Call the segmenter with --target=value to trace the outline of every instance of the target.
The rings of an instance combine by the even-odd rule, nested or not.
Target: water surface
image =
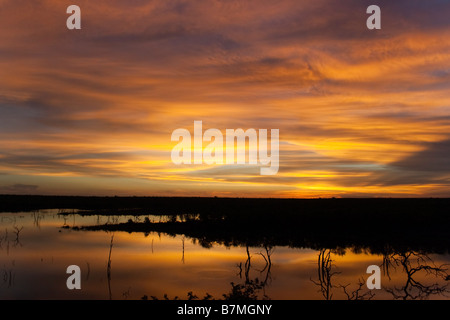
[[[33,212],[9,213],[0,213],[0,299],[109,299],[176,298],[187,299],[190,294],[201,299],[205,297],[220,299],[242,296],[247,298],[296,300],[301,299],[450,299],[450,291],[446,264],[450,263],[450,255],[422,252],[393,252],[387,255],[349,248],[324,248],[316,249],[281,246],[227,246],[217,243],[203,243],[202,239],[190,238],[181,234],[170,235],[165,233],[149,232],[97,231],[73,230],[76,226],[114,224],[129,221],[142,222],[146,217],[152,222],[165,221],[168,217],[152,216],[116,216],[94,215],[83,216],[78,214],[61,215],[61,210],[42,210]],[[368,290],[364,283],[368,276],[366,270],[369,265],[379,265],[382,270],[382,290]],[[78,265],[81,269],[81,290],[68,290],[66,286],[66,268],[70,265]]]

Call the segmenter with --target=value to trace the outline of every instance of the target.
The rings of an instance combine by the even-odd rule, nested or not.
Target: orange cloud
[[[447,23],[450,5],[439,1],[381,1],[383,30],[369,31],[365,26],[367,1],[349,1],[339,4],[329,1],[214,1],[208,2],[178,1],[77,1],[82,10],[82,30],[69,31],[65,27],[67,1],[46,0],[35,3],[18,0],[1,3],[0,27],[0,190],[12,190],[10,186],[33,185],[37,193],[197,195],[304,197],[327,196],[421,196],[449,194],[449,169],[445,153],[450,123],[449,97],[450,60]],[[253,166],[175,166],[170,159],[172,130],[192,127],[194,120],[202,120],[206,129],[280,129],[280,171],[276,177],[262,177]],[[439,158],[439,171],[423,171],[423,165],[410,160],[428,161],[427,152]]]

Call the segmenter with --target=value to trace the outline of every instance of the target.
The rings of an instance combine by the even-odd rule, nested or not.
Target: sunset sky
[[[123,195],[279,197],[450,197],[450,0],[373,1],[355,0],[334,1],[326,0],[90,0],[0,0],[0,194]],[[177,143],[171,141],[171,133],[178,128],[193,130],[194,121],[202,121],[204,129],[280,129],[280,166],[277,176],[262,176],[257,165],[174,165],[171,159],[171,150]],[[67,6],[77,4],[82,12],[82,30],[66,29]],[[381,7],[382,30],[368,30],[366,8],[374,3]]]

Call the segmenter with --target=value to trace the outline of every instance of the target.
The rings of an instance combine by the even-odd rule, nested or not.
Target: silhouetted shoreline
[[[308,199],[253,198],[186,197],[97,197],[75,196],[49,196],[27,195],[0,195],[0,212],[8,212],[29,211],[45,209],[63,209],[98,210],[108,214],[121,214],[125,213],[140,214],[211,214],[211,215],[236,213],[281,214],[316,213],[345,214],[383,214],[388,213],[398,214],[419,213],[425,219],[428,215],[445,214],[450,211],[450,198],[342,198]]]
[[[450,249],[449,233],[443,229],[439,230],[434,229],[430,230],[423,229],[419,235],[417,231],[408,227],[402,230],[395,230],[396,228],[375,229],[363,228],[357,228],[352,224],[329,224],[325,222],[320,228],[313,224],[306,223],[302,225],[276,224],[248,223],[248,219],[237,223],[225,220],[221,222],[217,221],[206,221],[169,222],[157,223],[133,222],[75,227],[71,229],[78,230],[118,232],[138,232],[146,234],[152,232],[165,233],[173,236],[182,235],[192,239],[207,248],[215,244],[219,244],[227,246],[240,246],[263,247],[286,246],[294,248],[308,248],[318,250],[325,249],[333,249],[338,252],[350,249],[356,252],[368,251],[373,254],[387,254],[394,252],[416,251],[426,253],[447,253]]]
[[[205,247],[215,242],[227,245],[275,246],[284,245],[293,247],[324,248],[346,248],[351,247],[363,250],[369,249],[373,252],[384,252],[391,249],[400,250],[422,250],[428,252],[447,252],[450,248],[450,199],[444,198],[400,199],[390,198],[368,199],[280,199],[220,198],[143,197],[69,197],[0,195],[0,211],[9,211],[13,212],[46,209],[71,209],[82,210],[77,214],[88,215],[163,215],[172,217],[168,223],[134,222],[80,227],[85,230],[123,231],[128,232],[162,232],[173,235],[180,234],[196,239]]]
[[[173,217],[168,223],[134,222],[89,226],[80,226],[85,230],[123,231],[128,232],[162,232],[173,235],[180,234],[196,239],[203,245],[207,246],[214,242],[230,245],[272,246],[285,245],[293,247],[324,248],[346,248],[351,247],[363,250],[369,249],[373,252],[384,252],[390,248],[397,250],[422,250],[428,252],[447,252],[450,248],[450,199],[445,198],[401,199],[390,198],[370,199],[262,199],[240,198],[193,198],[159,197],[76,197],[24,196],[0,195],[0,210],[13,212],[46,209],[75,209],[79,215],[162,215]]]

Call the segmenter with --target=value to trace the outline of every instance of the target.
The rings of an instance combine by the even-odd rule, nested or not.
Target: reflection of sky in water
[[[77,231],[61,228],[64,224],[70,226],[124,222],[133,217],[112,218],[103,216],[87,216],[73,215],[65,217],[57,215],[58,210],[50,210],[37,213],[0,213],[0,299],[109,299],[107,272],[107,261],[112,233],[96,231]],[[115,232],[111,260],[111,293],[113,299],[139,299],[144,295],[162,298],[165,293],[171,298],[175,297],[186,298],[189,290],[201,298],[207,293],[219,298],[231,291],[231,282],[245,284],[245,265],[247,254],[245,247],[225,247],[218,244],[207,250],[184,236],[173,237],[165,234],[150,233],[147,237],[142,233]],[[266,286],[259,291],[261,297],[265,294],[272,299],[324,299],[317,282],[318,278],[317,250],[277,247],[272,250],[270,274],[266,265],[263,248],[248,248],[251,255],[251,267],[248,273],[248,279],[266,281]],[[331,254],[332,262],[331,292],[333,299],[347,299],[342,286],[350,293],[356,290],[360,279],[367,279],[366,267],[373,264],[380,265],[384,257],[364,253],[356,254],[347,249],[345,255]],[[402,288],[407,279],[399,261],[396,268],[391,267],[390,278],[382,274],[382,287],[387,288]],[[82,290],[67,290],[66,285],[66,267],[73,264],[79,265],[82,272]],[[442,286],[449,282],[418,271],[413,278],[425,286],[438,282]],[[430,255],[436,266],[450,262],[449,255]],[[385,290],[374,290],[375,299],[391,299],[393,295]],[[431,294],[429,299],[442,299],[447,297]],[[159,217],[150,216],[150,220],[159,221]],[[360,295],[368,291],[364,285]],[[20,230],[18,238],[16,231]]]

